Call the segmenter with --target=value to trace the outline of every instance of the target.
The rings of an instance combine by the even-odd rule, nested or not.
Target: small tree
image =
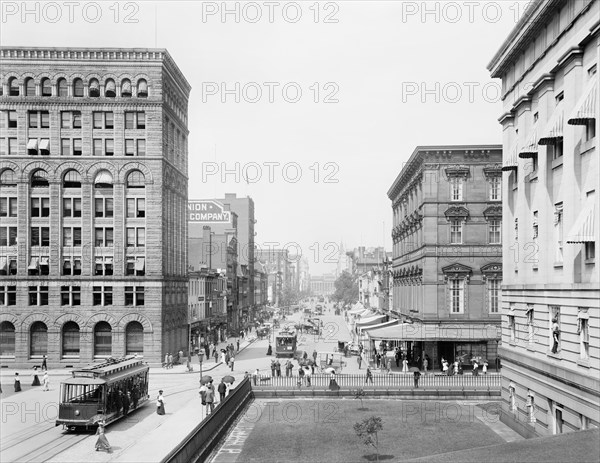
[[[361,403],[361,409],[363,409],[363,397],[366,396],[366,392],[362,388],[358,388],[355,392],[354,398],[356,399],[360,399]]]
[[[365,419],[361,422],[354,423],[354,429],[358,437],[362,439],[363,443],[368,446],[372,446],[375,450],[376,454],[376,461],[379,462],[378,439],[378,432],[383,429],[383,422],[381,417],[373,416]]]

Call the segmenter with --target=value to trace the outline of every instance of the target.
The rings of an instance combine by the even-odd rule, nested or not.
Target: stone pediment
[[[465,178],[469,177],[470,173],[470,168],[465,165],[454,165],[446,168],[445,171],[447,178]]]
[[[442,272],[449,277],[465,277],[471,275],[473,271],[471,267],[459,263],[455,263],[442,268]]]
[[[461,218],[465,219],[469,217],[469,211],[466,207],[462,206],[450,206],[444,213],[447,218]]]
[[[495,218],[501,218],[502,216],[502,206],[498,205],[494,205],[487,207],[483,212],[483,214],[486,219]]]
[[[480,270],[482,272],[484,279],[502,279],[502,263],[490,263],[481,267]]]

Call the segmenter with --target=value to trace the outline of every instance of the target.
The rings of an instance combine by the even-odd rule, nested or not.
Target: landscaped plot
[[[472,404],[460,404],[456,402],[428,401],[364,400],[362,410],[360,400],[260,400],[252,404],[238,425],[252,428],[244,442],[236,462],[284,462],[288,461],[331,462],[354,462],[375,461],[375,448],[364,445],[354,431],[354,424],[374,415],[383,419],[383,429],[378,435],[380,461],[396,461],[484,446],[504,443],[504,441],[476,416],[491,420],[497,420],[498,405],[494,403],[479,406]]]

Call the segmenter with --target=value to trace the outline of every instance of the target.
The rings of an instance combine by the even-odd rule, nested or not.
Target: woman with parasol
[[[105,435],[105,422],[106,421],[102,420],[98,422],[98,427],[96,433],[98,437],[95,446],[95,450],[98,451],[101,449],[107,451],[108,453],[112,453],[111,447]]]
[[[156,404],[157,406],[157,414],[161,415],[165,415],[164,399],[163,394],[163,390],[159,390],[159,395],[158,395]]]
[[[38,374],[38,367],[34,365],[32,374],[33,378],[32,386],[39,386],[41,385]]]

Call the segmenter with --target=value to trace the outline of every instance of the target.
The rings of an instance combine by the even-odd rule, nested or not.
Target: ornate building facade
[[[19,367],[38,364],[45,354],[51,367],[64,367],[127,354],[140,354],[150,362],[159,363],[166,352],[175,352],[187,346],[187,136],[187,108],[190,85],[165,49],[65,49],[0,47],[1,84],[0,103],[0,308],[0,358],[3,364]]]
[[[597,251],[598,247],[599,145],[599,120],[600,2],[572,0],[558,1],[533,1],[488,66],[493,77],[502,79],[503,113],[499,120],[502,126],[504,151],[503,265],[502,324],[502,420],[525,436],[549,435],[599,426],[600,402],[600,288]]]
[[[405,347],[413,358],[429,354],[435,368],[440,368],[441,357],[451,361],[461,359],[468,365],[471,359],[478,357],[487,359],[491,367],[496,358],[500,321],[500,288],[502,275],[501,244],[501,224],[502,212],[500,187],[502,150],[500,145],[478,145],[474,146],[443,146],[417,147],[389,190],[388,196],[392,202],[393,220],[392,306],[389,313],[404,323],[413,323],[413,329],[405,329],[398,325],[398,340],[407,343]]]

